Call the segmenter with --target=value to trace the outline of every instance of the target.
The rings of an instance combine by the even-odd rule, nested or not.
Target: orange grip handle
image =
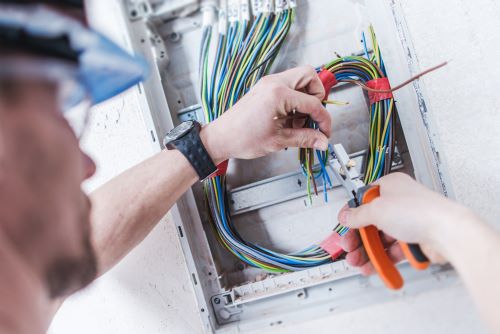
[[[428,268],[430,264],[429,260],[425,256],[421,251],[419,246],[415,244],[411,245],[400,241],[399,243],[406,258],[412,267],[418,270],[424,270]]]
[[[375,226],[371,225],[360,229],[360,235],[367,254],[377,273],[388,288],[396,290],[401,288],[404,282],[400,273],[385,251],[385,249],[380,237],[378,229]],[[361,189],[363,190],[357,193],[360,198],[360,205],[369,203],[380,196],[379,186],[369,186]]]

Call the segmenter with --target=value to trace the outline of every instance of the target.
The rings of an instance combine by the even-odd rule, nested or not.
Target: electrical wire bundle
[[[368,92],[370,103],[369,116],[370,114],[368,159],[366,160],[364,182],[368,184],[389,173],[391,168],[395,142],[395,118],[396,108],[378,43],[373,28],[369,27],[373,46],[373,55],[369,57],[364,34],[363,35],[363,42],[366,58],[353,56],[337,59],[324,66],[325,68],[334,74],[338,82],[345,82],[354,83],[360,86]]]
[[[215,10],[214,0],[203,0],[202,8],[204,20],[200,58],[200,74],[201,102],[207,123],[215,120],[234,105],[260,78],[268,73],[291,27],[295,14],[295,0],[252,0],[251,12],[248,0],[221,0],[218,12],[218,30],[215,24]],[[393,89],[389,85],[380,51],[373,29],[370,27],[374,53],[370,58],[363,35],[366,58],[356,56],[339,58],[317,69],[327,92],[338,82],[353,83],[368,91],[370,107],[369,151],[365,169],[365,182],[369,183],[390,172],[394,147],[394,115],[396,111],[392,91],[445,64],[424,72]],[[348,230],[337,224],[333,233],[320,244],[311,246],[301,251],[285,254],[268,249],[246,240],[239,234],[233,223],[229,209],[226,176],[221,174],[204,181],[204,192],[211,224],[220,243],[235,256],[251,266],[275,273],[301,270],[331,262],[338,258],[344,251],[337,245],[338,237]],[[307,178],[307,188],[310,201],[312,190],[318,194],[316,180],[322,177],[324,198],[327,202],[327,187],[333,187],[326,168],[329,164],[329,151],[323,152],[310,149],[300,149],[299,154],[302,170]],[[304,127],[317,128],[317,124],[308,118]],[[325,103],[336,103],[325,96]],[[320,165],[315,167],[315,155]],[[218,39],[212,46],[212,38]],[[216,56],[210,61],[212,52]]]
[[[328,203],[327,186],[332,189],[332,183],[329,175],[326,169],[329,163],[329,150],[325,151],[316,150],[309,148],[301,148],[299,151],[299,159],[302,172],[306,179],[306,188],[309,201],[312,205],[312,191],[318,196],[318,189],[316,181],[317,179],[322,178],[323,182],[323,189],[324,201]],[[317,124],[311,119],[307,117],[304,127],[318,129]],[[315,153],[320,166],[314,167],[315,161]]]
[[[211,38],[215,33],[214,24],[204,26],[200,63],[201,93],[202,104],[207,122],[213,121],[232,106],[264,75],[268,73],[291,27],[295,14],[295,1],[252,1],[253,19],[248,14],[248,1],[221,1],[219,11],[219,26],[214,60],[211,66],[209,60]],[[219,175],[204,182],[205,197],[209,208],[211,222],[222,245],[237,257],[249,265],[271,272],[284,272],[300,270],[330,262],[332,256],[318,245],[311,246],[301,251],[288,254],[283,254],[260,246],[242,238],[234,226],[229,211],[225,175]],[[227,19],[225,12],[227,7]]]
[[[356,56],[340,57],[325,65],[317,70],[327,92],[325,100],[327,100],[330,89],[337,84],[344,82],[357,84],[369,91],[370,104],[369,151],[365,171],[365,183],[370,183],[390,172],[394,147],[394,116],[395,109],[394,100],[390,91],[381,94],[380,88],[390,90],[389,83],[380,51],[373,28],[369,27],[374,51],[371,57],[369,56],[364,33],[363,34],[363,43],[366,58]],[[307,179],[307,189],[309,199],[312,203],[312,187],[318,196],[316,181],[320,176],[323,180],[324,199],[327,203],[327,183],[331,189],[331,182],[325,167],[328,163],[329,151],[320,151],[302,147],[299,151],[299,161],[304,175]],[[317,129],[317,124],[308,118],[304,127]],[[325,73],[331,72],[334,76],[330,78]],[[315,155],[319,163],[315,167]],[[372,84],[373,88],[367,87]]]
[[[275,4],[270,0],[265,1],[257,0],[252,2],[253,20],[251,18],[248,0],[221,0],[219,12],[219,27],[214,61],[210,76],[209,55],[212,35],[215,35],[213,23],[204,25],[200,60],[201,94],[202,105],[207,123],[212,121],[229,109],[264,75],[268,73],[290,29],[295,14],[295,1],[277,0]]]

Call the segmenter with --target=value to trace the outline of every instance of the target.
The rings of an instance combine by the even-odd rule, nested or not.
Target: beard
[[[91,283],[97,277],[97,260],[91,240],[90,217],[90,200],[85,196],[86,204],[84,209],[79,216],[79,220],[80,226],[84,226],[81,241],[81,252],[79,256],[70,256],[63,254],[57,258],[53,259],[47,268],[46,273],[46,282],[49,292],[49,296],[53,299],[71,294]]]

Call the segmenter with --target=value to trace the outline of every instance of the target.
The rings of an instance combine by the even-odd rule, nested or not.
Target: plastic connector
[[[322,83],[325,90],[325,96],[323,100],[327,100],[331,90],[338,82],[334,74],[329,71],[325,69],[322,69],[318,74],[319,77]]]
[[[272,13],[274,10],[274,1],[270,0],[263,0],[262,9],[263,13]]]
[[[341,236],[336,232],[332,232],[320,245],[320,247],[328,253],[331,257],[334,260],[344,253],[344,250],[338,245],[340,242]]]
[[[275,12],[278,14],[283,12],[285,8],[286,2],[286,0],[276,0],[275,3]]]
[[[220,2],[219,15],[218,21],[219,25],[218,30],[219,30],[219,34],[224,35],[228,34],[227,33],[227,25],[228,21],[227,16],[227,0],[221,0]]]
[[[257,16],[262,13],[263,9],[263,0],[251,0],[252,10],[253,15],[256,16]]]
[[[217,8],[215,2],[216,1],[210,0],[206,0],[201,3],[202,20],[202,26],[206,27],[207,26],[211,26],[215,24],[216,20],[216,16]]]
[[[228,18],[228,22],[231,24],[236,22],[240,20],[240,4],[238,0],[228,0],[227,14]]]
[[[247,22],[250,21],[250,9],[249,0],[241,0],[240,3],[240,15],[242,20]]]

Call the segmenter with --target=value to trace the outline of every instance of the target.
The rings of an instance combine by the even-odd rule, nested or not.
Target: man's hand
[[[328,138],[331,132],[331,117],[321,103],[325,93],[323,86],[313,67],[299,67],[277,74],[267,76],[262,79],[233,107],[215,121],[204,127],[201,133],[202,139],[215,164],[229,158],[252,159],[289,147],[305,147],[326,150],[328,145]],[[289,120],[281,118],[295,111],[309,116],[318,123],[320,130],[307,129],[303,128],[304,120]]]
[[[401,261],[404,257],[401,248],[394,238],[411,243],[419,243],[430,260],[434,262],[443,262],[437,240],[439,234],[443,229],[443,225],[450,225],[466,216],[471,215],[467,209],[424,187],[405,174],[395,173],[382,178],[373,184],[380,185],[380,197],[370,203],[354,209],[344,207],[340,212],[338,217],[341,224],[356,229],[372,224],[383,231],[382,240],[386,246],[389,257],[395,262]],[[358,230],[350,230],[341,240],[340,246],[348,252],[346,261],[353,266],[358,266],[363,274],[372,274],[374,270],[361,243]]]

